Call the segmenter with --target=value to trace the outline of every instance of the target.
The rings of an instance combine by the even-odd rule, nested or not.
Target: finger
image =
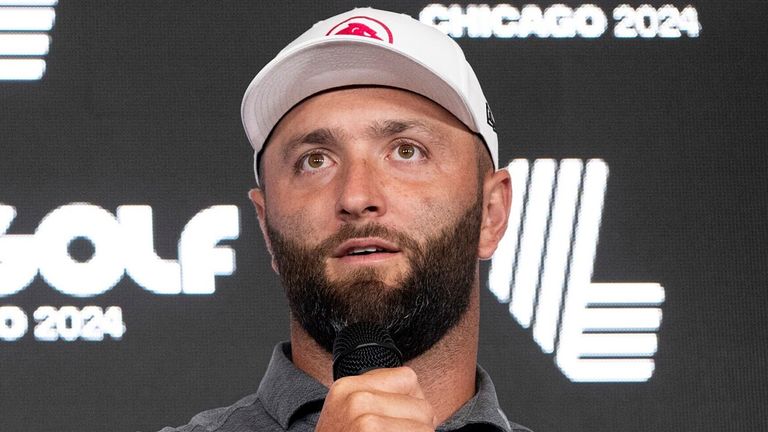
[[[332,400],[337,399],[343,399],[347,395],[356,391],[375,391],[389,393],[397,393],[404,394],[423,399],[425,398],[424,394],[419,384],[418,379],[415,373],[411,368],[405,367],[391,368],[376,369],[368,372],[362,375],[345,377],[337,380],[331,385],[328,397]]]
[[[349,418],[356,418],[365,414],[372,414],[376,416],[393,418],[408,419],[421,423],[432,425],[434,426],[435,418],[435,413],[433,408],[429,402],[423,399],[418,399],[411,396],[395,393],[388,393],[364,391],[359,391],[348,395],[345,405],[346,415]]]
[[[388,432],[397,431],[420,432],[434,432],[434,427],[430,424],[426,424],[409,419],[385,417],[379,416],[372,414],[365,414],[355,419],[348,429],[347,427],[344,431],[353,432]]]

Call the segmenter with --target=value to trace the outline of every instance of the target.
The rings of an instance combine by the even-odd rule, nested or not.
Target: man
[[[511,196],[509,173],[493,169],[498,166],[497,140],[492,117],[476,77],[456,43],[438,31],[404,15],[370,9],[357,9],[320,22],[288,46],[255,77],[245,94],[242,107],[243,124],[255,152],[255,170],[259,187],[250,192],[275,272],[279,273],[291,307],[290,342],[277,346],[258,391],[231,406],[203,412],[179,431],[522,431],[527,429],[509,422],[499,408],[491,378],[476,364],[479,321],[479,259],[490,259],[506,228]],[[404,358],[405,366],[333,380],[331,351],[337,331],[356,322],[372,322],[387,328]]]

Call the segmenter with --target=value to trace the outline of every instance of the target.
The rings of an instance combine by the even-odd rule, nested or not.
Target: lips
[[[359,238],[355,239],[351,239],[344,242],[334,250],[333,255],[334,258],[338,258],[364,256],[375,254],[384,254],[400,252],[400,249],[392,243],[379,238]]]

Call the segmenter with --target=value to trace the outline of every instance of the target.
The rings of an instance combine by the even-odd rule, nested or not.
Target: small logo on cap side
[[[486,101],[486,109],[487,121],[488,125],[492,128],[495,133],[496,131],[495,120],[493,116],[493,114],[490,107],[488,103]]]
[[[349,35],[365,37],[393,43],[393,35],[389,28],[381,22],[372,18],[364,16],[356,16],[347,19],[337,24],[329,30],[326,36],[335,35]]]

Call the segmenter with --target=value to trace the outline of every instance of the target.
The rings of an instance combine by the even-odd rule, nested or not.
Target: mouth
[[[400,249],[392,243],[379,238],[358,238],[345,241],[337,248],[333,251],[333,257],[346,260],[379,258],[385,258],[399,253]]]

